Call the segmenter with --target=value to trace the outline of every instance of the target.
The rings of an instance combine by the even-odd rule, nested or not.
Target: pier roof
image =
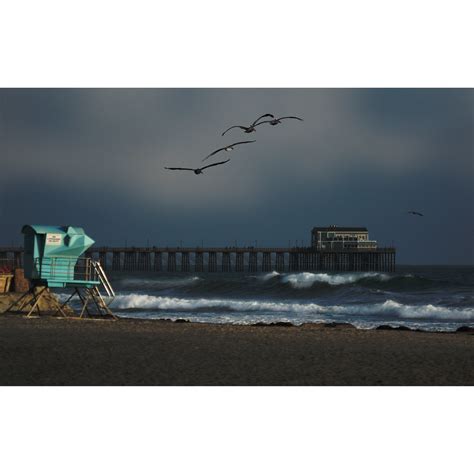
[[[365,227],[347,227],[331,226],[328,226],[324,227],[315,227],[311,230],[314,232],[315,231],[333,231],[352,232],[368,232],[368,229]]]

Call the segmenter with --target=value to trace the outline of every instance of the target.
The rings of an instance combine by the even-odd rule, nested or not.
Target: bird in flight
[[[254,140],[252,141],[245,141],[237,142],[222,148],[220,148],[216,150],[207,156],[201,161],[204,161],[208,159],[208,158],[216,154],[221,151],[226,151],[228,152],[233,150],[235,146],[242,144],[252,143],[256,141]]]
[[[273,126],[280,124],[281,124],[281,120],[288,119],[295,119],[301,121],[303,121],[303,119],[296,116],[284,116],[286,117],[274,118],[271,120],[264,121],[259,123],[258,125],[259,125],[263,123],[268,123]]]
[[[245,133],[251,133],[256,131],[254,128],[264,122],[258,123],[257,122],[261,119],[266,117],[270,117],[274,118],[274,115],[270,114],[264,114],[256,119],[250,126],[246,126],[236,125],[229,128],[222,133],[222,137],[223,136],[230,130],[234,128],[239,128],[245,131],[243,132]]]
[[[425,216],[421,213],[416,211],[407,211],[408,215],[409,214],[420,216],[422,217]]]
[[[227,160],[220,162],[214,163],[201,168],[195,168],[197,169],[192,168],[172,167],[165,167],[165,169],[170,170],[186,170],[193,171],[196,175],[203,174],[203,170],[211,167],[227,163],[231,159],[227,159]]]

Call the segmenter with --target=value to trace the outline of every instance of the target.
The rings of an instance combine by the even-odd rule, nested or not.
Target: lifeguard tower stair
[[[65,302],[56,304],[56,314],[66,315],[64,309],[74,296],[78,297],[81,303],[79,316],[102,317],[116,318],[108,308],[115,295],[114,291],[99,261],[80,256],[94,244],[94,240],[87,236],[82,228],[70,226],[57,226],[25,225],[22,230],[24,236],[24,264],[25,276],[30,279],[32,284],[30,290],[24,294],[8,309],[20,311],[29,305],[32,307],[26,316],[30,316],[35,310],[40,314],[39,303],[47,288],[67,288],[73,290]],[[104,294],[100,293],[102,287]]]

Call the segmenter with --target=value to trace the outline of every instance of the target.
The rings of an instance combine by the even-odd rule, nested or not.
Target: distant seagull
[[[222,134],[222,136],[230,130],[234,128],[239,128],[245,131],[243,132],[245,133],[251,133],[256,131],[255,127],[261,123],[257,123],[259,120],[266,117],[270,117],[274,118],[274,115],[270,114],[264,114],[255,120],[250,126],[246,126],[236,125],[229,128],[225,131]]]
[[[236,145],[251,143],[253,143],[256,141],[254,140],[252,141],[245,141],[237,142],[222,148],[216,150],[207,156],[201,161],[204,161],[208,159],[208,158],[216,154],[221,151],[226,151],[228,152],[233,150]]]
[[[227,160],[220,162],[214,163],[201,168],[197,168],[195,169],[191,168],[171,167],[165,167],[165,169],[170,170],[188,170],[193,171],[196,175],[203,174],[203,170],[211,167],[227,163],[231,159],[227,159]]]
[[[295,119],[301,121],[303,121],[303,119],[295,116],[284,116],[286,117],[274,118],[273,120],[269,120],[258,123],[257,125],[259,125],[263,123],[268,123],[273,126],[280,124],[281,124],[281,120],[288,119]]]
[[[421,213],[416,211],[407,211],[408,215],[409,214],[420,216],[422,217],[425,216]]]

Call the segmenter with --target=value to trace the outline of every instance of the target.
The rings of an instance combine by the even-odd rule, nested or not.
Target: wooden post
[[[159,272],[162,271],[162,253],[160,252],[156,252],[155,250],[154,255],[154,261],[153,268],[155,272]]]
[[[249,252],[249,264],[248,268],[249,272],[257,272],[258,268],[257,270],[258,255],[257,252]]]
[[[284,272],[285,270],[285,254],[282,252],[277,252],[276,255],[276,271],[280,272]]]
[[[181,271],[184,272],[189,272],[190,270],[190,261],[189,252],[182,252],[181,255]]]
[[[211,272],[216,272],[217,270],[217,253],[213,251],[209,251],[211,252],[208,252],[208,271]]]
[[[231,257],[230,252],[223,252],[222,257],[222,272],[231,272]]]
[[[298,271],[299,269],[299,253],[295,251],[291,251],[289,254],[289,270],[292,271]]]
[[[136,271],[137,256],[136,252],[132,250],[130,250],[125,252],[124,259],[124,270],[129,271]]]
[[[99,254],[99,260],[100,264],[105,271],[107,268],[107,252],[103,251],[100,251]]]
[[[272,271],[271,258],[271,253],[269,252],[263,252],[262,263],[262,271],[264,272],[268,272]]]
[[[114,251],[112,257],[112,270],[115,271],[120,271],[122,270],[121,263],[121,253],[117,251]]]
[[[243,272],[244,270],[244,252],[236,252],[236,258],[235,271],[238,272]]]
[[[195,253],[195,271],[198,272],[204,272],[204,263],[203,252],[199,251]]]
[[[145,251],[144,253],[143,251],[138,253],[138,269],[141,271],[149,271],[150,269],[150,264],[149,253]]]
[[[176,270],[176,252],[168,252],[167,271],[170,272],[175,272]]]

